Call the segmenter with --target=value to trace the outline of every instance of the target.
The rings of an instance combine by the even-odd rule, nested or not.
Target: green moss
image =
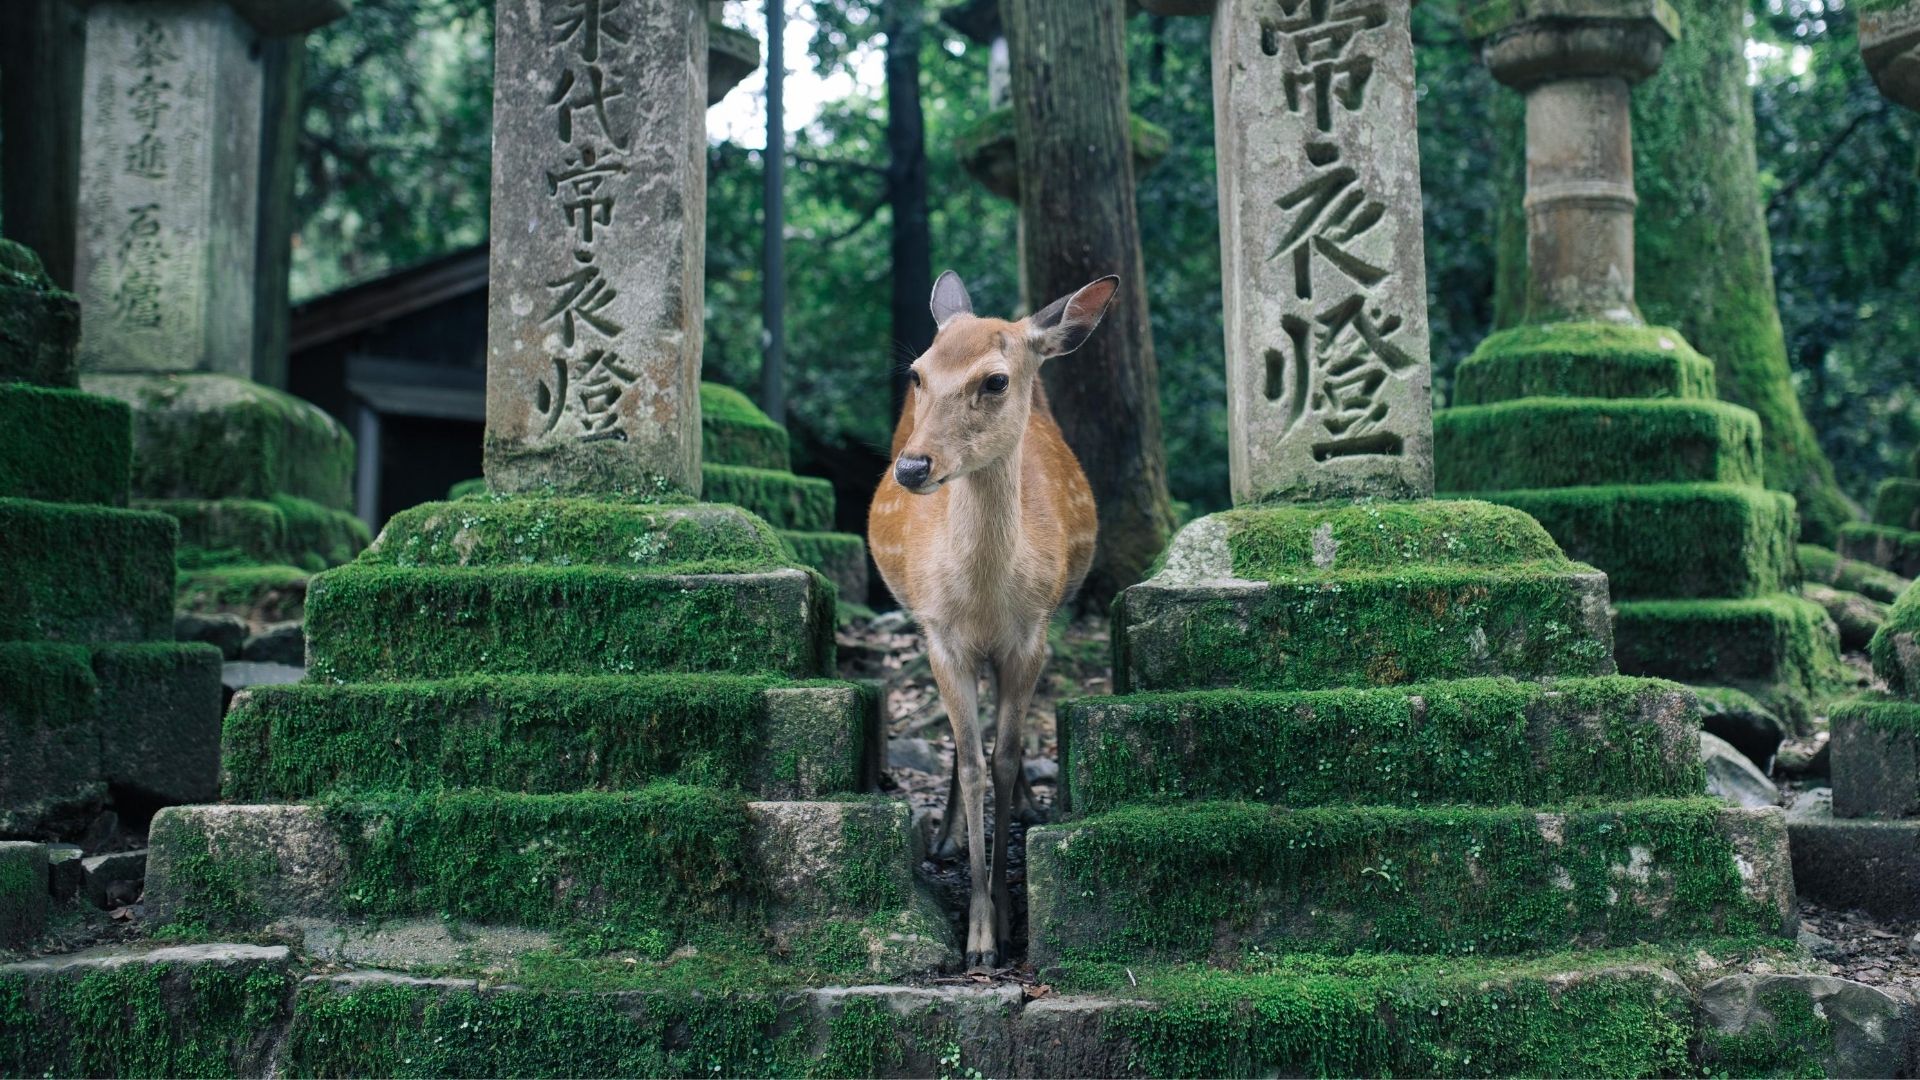
[[[1854,522],[1842,526],[1839,533],[1839,551],[1841,555],[1877,566],[1902,578],[1911,579],[1920,575],[1920,532],[1873,524]]]
[[[1622,673],[1730,685],[1752,692],[1768,705],[1799,723],[1807,719],[1807,699],[1819,691],[1838,669],[1838,640],[1823,609],[1807,600],[1785,594],[1750,599],[1645,601],[1617,604],[1615,615],[1615,653]]]
[[[837,586],[842,598],[857,602],[865,599],[864,591],[858,596],[847,596],[847,583],[866,580],[867,572],[867,553],[864,539],[858,535],[842,533],[781,531],[779,535],[792,551],[799,562],[817,569]]]
[[[259,687],[237,700],[226,716],[224,738],[225,796],[241,802],[304,798],[335,789],[424,790],[481,786],[540,793],[593,789],[632,789],[662,779],[763,792],[770,797],[810,797],[858,789],[866,702],[846,683],[769,696],[778,679],[711,676],[496,676],[409,683]]]
[[[1920,479],[1895,477],[1882,480],[1876,489],[1873,518],[1875,524],[1908,530],[1920,530]]]
[[[1227,802],[1125,807],[1060,828],[1028,833],[1029,897],[1034,947],[1048,957],[1112,961],[1230,958],[1251,947],[1318,953],[1385,952],[1507,955],[1545,949],[1664,940],[1709,932],[1748,937],[1781,932],[1778,879],[1751,894],[1742,874],[1737,837],[1784,846],[1784,825],[1776,819],[1739,818],[1713,799],[1647,801],[1541,814],[1522,808],[1407,809],[1379,807],[1282,808]]]
[[[1760,596],[1778,592],[1797,582],[1794,505],[1790,496],[1757,487],[1698,483],[1663,485],[1630,485],[1484,493],[1483,497],[1516,507],[1537,519],[1569,555],[1606,571],[1614,599]]]
[[[0,498],[19,498],[125,506],[131,471],[131,423],[129,409],[118,401],[67,389],[49,389],[23,384],[8,384],[0,376],[0,460],[7,464],[0,472]]]
[[[1214,691],[1081,699],[1061,704],[1059,726],[1073,811],[1087,813],[1137,801],[1243,799],[1295,807],[1349,803],[1414,806],[1465,803],[1544,805],[1580,800],[1697,795],[1704,789],[1693,733],[1698,725],[1690,696],[1674,684],[1612,677],[1537,683],[1484,679],[1380,690],[1337,690],[1297,693]]]
[[[172,499],[268,499],[277,494],[293,495],[342,511],[352,506],[353,442],[338,422],[310,403],[245,379],[227,376],[203,375],[89,375],[85,388],[123,400],[134,408],[133,490],[140,497]]]
[[[693,505],[662,507],[574,498],[524,497],[421,504],[391,517],[378,543],[362,558],[362,565],[406,567],[554,566],[593,565],[663,571],[701,572],[703,568],[732,568],[742,571],[771,569],[794,564],[776,534],[764,523],[727,506]]]
[[[1553,323],[1515,326],[1490,335],[1454,372],[1454,406],[1482,405],[1538,396],[1621,399],[1673,398],[1709,401],[1714,396],[1713,363],[1694,350],[1679,332],[1659,326],[1629,326],[1607,323]],[[1520,250],[1522,276],[1525,258],[1523,245]]]
[[[1897,695],[1920,699],[1920,642],[1920,589],[1909,588],[1892,607],[1886,622],[1870,641],[1868,648],[1875,672],[1886,681],[1890,692]]]
[[[1464,567],[1502,568],[1522,563],[1556,566],[1570,566],[1550,536],[1524,514],[1481,501],[1374,502],[1320,507],[1253,507],[1224,511],[1206,520],[1224,524],[1234,577],[1273,582],[1325,579],[1353,573]]]
[[[172,637],[173,547],[178,528],[164,515],[128,510],[0,498],[0,640],[48,638],[69,641],[139,640]]]
[[[1800,566],[1805,580],[1830,585],[1843,590],[1860,594],[1881,603],[1891,603],[1910,585],[1909,581],[1869,563],[1844,557],[1830,549],[1801,543],[1797,548]]]
[[[1920,737],[1920,702],[1868,696],[1851,699],[1831,706],[1830,719],[1835,727],[1857,724],[1865,729],[1885,734],[1910,738]]]
[[[0,644],[0,835],[34,835],[45,824],[74,811],[86,811],[102,802],[106,793],[101,766],[101,744],[95,704],[97,684],[85,646],[16,642]]]
[[[704,381],[701,388],[703,459],[707,464],[743,466],[780,471],[790,471],[789,438],[785,429],[774,422],[739,390]]]
[[[477,477],[460,481],[452,485],[446,495],[449,501],[457,500],[473,496],[484,496],[489,494],[488,484],[484,477]]]
[[[1750,411],[1718,402],[1671,399],[1616,400],[1563,398],[1527,398],[1483,406],[1466,406],[1443,411],[1434,416],[1436,488],[1464,492],[1606,484],[1657,484],[1700,481],[1759,486],[1761,480],[1759,423]]]
[[[80,329],[78,304],[72,295],[52,285],[34,252],[14,241],[0,241],[0,383],[21,382],[51,387],[73,388],[77,383],[75,358]]]
[[[831,484],[825,480],[765,469],[710,464],[703,469],[703,496],[708,502],[736,504],[761,517],[775,528],[808,532],[831,531],[834,516],[835,498]]]
[[[1699,1061],[1707,1075],[1741,1077],[1791,1077],[1818,1078],[1827,1076],[1826,1061],[1834,1046],[1831,1022],[1808,993],[1782,988],[1762,995],[1759,1001],[1765,1019],[1736,1034],[1706,1029],[1699,1038]]]
[[[305,608],[311,678],[342,681],[442,678],[470,674],[624,674],[678,671],[770,673],[809,678],[830,673],[834,662],[832,590],[812,573],[751,573],[753,566],[689,564],[680,575],[594,567],[529,566],[466,568],[405,568],[364,563],[326,572],[311,581]]]
[[[138,506],[173,516],[182,525],[178,565],[189,570],[237,564],[293,565],[315,572],[351,561],[372,539],[364,523],[348,512],[329,509],[311,501],[286,495],[277,495],[268,500],[141,499]]]
[[[8,1075],[129,1076],[230,1076],[254,1074],[266,1066],[267,1035],[281,1024],[291,979],[283,968],[261,963],[239,965],[135,960],[124,964],[86,968],[76,973],[29,977],[19,974],[0,975],[0,1071]]]
[[[214,936],[257,931],[267,912],[260,895],[261,883],[279,870],[277,860],[257,850],[239,851],[236,845],[216,852],[205,832],[180,817],[163,813],[154,818],[149,835],[149,850],[165,852],[169,887],[187,900],[168,913],[170,917],[153,931],[159,939],[206,940]]]
[[[262,621],[283,621],[302,617],[309,572],[293,566],[244,566],[224,565],[216,568],[183,571],[176,578],[176,603],[179,609],[198,612],[231,611],[246,614],[257,613]]]

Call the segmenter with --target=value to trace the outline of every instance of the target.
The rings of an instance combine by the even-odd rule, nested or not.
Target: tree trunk
[[[922,0],[885,0],[881,25],[886,38],[885,61],[887,97],[888,197],[892,212],[891,257],[891,330],[896,348],[904,350],[905,360],[917,356],[931,344],[935,329],[928,305],[932,288],[931,249],[923,111],[921,102],[919,55],[922,33]],[[892,416],[897,417],[906,394],[906,364],[899,357],[895,359],[891,382]]]
[[[52,281],[64,290],[75,288],[74,274],[85,27],[84,12],[62,0],[6,0],[0,3],[0,129],[6,134],[0,148],[0,234],[35,250]]]
[[[1009,42],[1019,174],[1025,293],[1027,310],[1035,310],[1103,275],[1118,273],[1123,281],[1102,326],[1077,353],[1049,363],[1043,373],[1055,416],[1090,480],[1098,508],[1100,543],[1079,604],[1082,610],[1105,610],[1119,591],[1138,581],[1168,540],[1172,525],[1161,431],[1156,365],[1148,316],[1131,151],[1123,0],[1002,0],[1002,16]]]

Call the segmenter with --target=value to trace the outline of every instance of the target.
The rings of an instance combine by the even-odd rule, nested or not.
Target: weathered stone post
[[[497,9],[490,312],[485,470],[491,489],[499,493],[700,493],[699,382],[702,349],[707,7],[692,0],[645,0],[615,6],[602,0],[522,0]]]
[[[1413,61],[1404,2],[1386,0],[1276,4],[1266,0],[1223,0],[1215,13],[1213,51],[1232,489],[1236,504],[1367,495],[1414,499],[1432,494],[1430,384],[1417,143],[1398,136],[1415,128]]]
[[[1867,0],[1858,4],[1859,36],[1863,58],[1877,85],[1888,99],[1920,112],[1920,0]]]

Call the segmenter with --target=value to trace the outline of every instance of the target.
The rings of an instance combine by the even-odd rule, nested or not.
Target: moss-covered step
[[[360,560],[361,565],[401,567],[594,566],[688,573],[754,572],[792,566],[795,560],[770,526],[736,507],[710,504],[636,504],[573,498],[486,498],[417,505],[393,516]]]
[[[176,579],[176,605],[179,609],[198,613],[225,612],[237,614],[253,622],[266,623],[303,619],[304,603],[310,572],[297,567],[278,565],[223,565],[179,572]]]
[[[1886,622],[1869,643],[1868,650],[1875,672],[1886,682],[1891,693],[1920,701],[1920,588],[1909,588],[1893,605]]]
[[[1788,814],[1794,876],[1800,894],[1826,907],[1864,910],[1883,919],[1920,919],[1920,818],[1841,818],[1833,815],[1831,801],[1804,793]]]
[[[140,499],[137,507],[167,514],[181,523],[178,564],[185,569],[196,569],[226,565],[291,565],[314,572],[351,561],[371,540],[366,525],[350,513],[291,496],[278,495],[266,500],[222,499]]]
[[[768,799],[812,798],[857,792],[870,786],[881,738],[875,694],[852,682],[794,685],[766,677],[648,675],[644,676],[497,676],[386,684],[304,684],[250,689],[236,695],[226,717],[224,735],[225,798],[240,802],[305,798],[334,790],[420,790],[479,787],[539,793],[629,789],[664,779],[746,790]]]
[[[175,522],[164,515],[123,509],[0,498],[0,640],[52,639],[72,642],[125,641],[172,638]]]
[[[0,240],[0,384],[17,382],[50,387],[71,388],[77,386],[76,352],[80,329],[78,303],[72,295],[56,287],[46,273],[35,251],[11,240]]]
[[[1481,679],[1379,689],[1294,692],[1210,691],[1084,698],[1061,703],[1059,728],[1068,805],[1076,813],[1097,812],[1133,802],[1235,799],[1297,807],[1346,803],[1412,806],[1449,804],[1548,805],[1573,800],[1699,795],[1703,790],[1696,703],[1687,688],[1662,681],[1609,677],[1542,683]]]
[[[1913,582],[1909,579],[1903,578],[1868,562],[1842,556],[1834,550],[1810,544],[1800,544],[1797,548],[1803,579],[1808,582],[1830,585],[1835,588],[1859,594],[1880,603],[1893,603]]]
[[[1830,619],[1818,604],[1785,593],[1749,599],[1646,600],[1620,603],[1615,608],[1614,637],[1615,655],[1622,673],[1733,687],[1747,692],[1797,726],[1810,719],[1809,701],[1838,670],[1838,635]]]
[[[126,506],[131,474],[131,415],[125,403],[71,389],[0,383],[0,497]]]
[[[87,648],[77,645],[19,642],[0,644],[0,754],[0,835],[31,835],[50,822],[83,818],[103,803],[107,789],[101,765],[102,750],[95,701],[97,686]]]
[[[708,465],[703,468],[703,498],[708,502],[738,505],[760,517],[777,529],[807,532],[826,532],[833,528],[835,498],[831,483],[824,479],[798,476],[788,472],[738,466]]]
[[[1612,400],[1538,397],[1448,409],[1435,414],[1435,484],[1443,492],[1475,492],[1604,484],[1654,484],[1704,482],[1761,486],[1761,426],[1753,411],[1720,402],[1682,399]]]
[[[1842,556],[1866,562],[1907,579],[1920,577],[1920,532],[1864,522],[1851,522],[1842,525],[1839,532],[1838,551]]]
[[[1719,597],[1754,597],[1778,592],[1798,582],[1793,497],[1759,487],[1712,483],[1604,486],[1492,492],[1477,496],[1522,510],[1541,523],[1570,557],[1595,565],[1607,573],[1612,599]]]
[[[783,954],[831,951],[865,958],[864,974],[883,978],[938,967],[953,958],[949,929],[914,882],[915,846],[905,802],[753,802],[726,790],[661,783],[633,791],[539,795],[460,791],[339,798],[317,805],[228,805],[167,808],[151,826],[146,902],[151,920],[180,930],[256,932],[292,920],[384,919],[429,916],[552,931],[590,951],[631,949],[662,957],[683,944],[761,942]]]
[[[321,680],[376,681],[447,678],[470,674],[630,674],[644,672],[770,673],[805,679],[832,675],[834,658],[832,591],[814,571],[789,568],[751,573],[678,573],[582,566],[403,567],[356,563],[313,577],[304,603],[309,675]]]
[[[702,417],[702,460],[709,465],[740,466],[785,472],[791,469],[788,432],[775,423],[744,394],[733,388],[705,381],[700,386]]]
[[[865,603],[869,585],[869,567],[864,539],[857,535],[841,533],[780,531],[779,535],[793,551],[798,562],[817,568],[822,575],[835,584],[839,600],[848,603]]]
[[[217,647],[199,642],[163,642],[100,644],[92,649],[91,663],[98,685],[97,709],[102,743],[102,768],[109,783],[161,802],[201,802],[219,797],[222,657]]]
[[[242,378],[208,374],[156,375],[94,375],[83,378],[84,389],[124,401],[134,409],[133,493],[143,498],[236,499],[262,500],[286,493],[338,510],[352,507],[353,442],[339,423],[310,403]]]
[[[294,982],[290,952],[285,946],[217,943],[151,948],[118,948],[0,965],[0,1073],[12,1075],[120,1076],[272,1076],[276,1044]]]
[[[1841,817],[1907,817],[1920,815],[1920,702],[1872,697],[1866,697],[1837,704],[1830,710],[1832,801],[1834,815]]]
[[[1920,530],[1920,479],[1908,477],[1897,477],[1884,480],[1877,486],[1872,520],[1875,524],[1913,531]]]
[[[1469,406],[1534,397],[1643,399],[1650,398],[1715,399],[1714,362],[1692,349],[1678,332],[1667,328],[1595,323],[1558,323],[1516,327],[1491,334],[1457,368],[1454,378],[1454,406]]]
[[[1293,809],[1238,802],[1130,806],[1062,826],[1031,830],[1027,839],[1030,957],[1036,962],[1232,959],[1251,949],[1309,953],[1390,952],[1503,955],[1576,946],[1593,947],[1721,933],[1737,936],[1793,935],[1797,917],[1782,814],[1776,809],[1744,810],[1704,798],[1595,805],[1574,809],[1339,807]]]

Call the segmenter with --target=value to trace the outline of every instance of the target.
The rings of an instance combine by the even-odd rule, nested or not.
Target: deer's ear
[[[1029,324],[1029,338],[1038,352],[1044,357],[1060,356],[1072,352],[1081,346],[1099,324],[1117,289],[1120,278],[1110,275],[1088,284],[1049,305],[1031,317]]]
[[[930,309],[936,324],[936,329],[943,329],[955,316],[973,313],[972,301],[960,276],[951,269],[942,273],[935,283],[930,298]]]

